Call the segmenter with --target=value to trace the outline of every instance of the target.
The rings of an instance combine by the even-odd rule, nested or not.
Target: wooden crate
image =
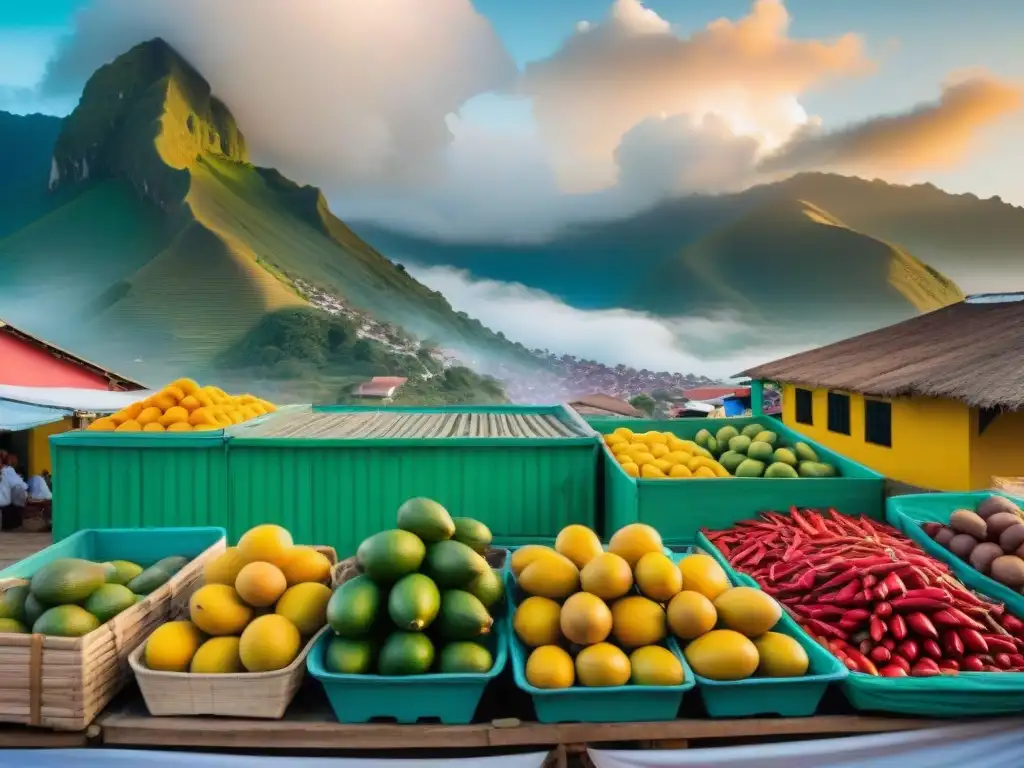
[[[143,659],[144,645],[139,645],[130,656],[129,663],[134,672],[148,711],[153,716],[191,716],[210,715],[224,717],[279,719],[283,717],[305,676],[307,656],[318,639],[328,629],[324,627],[308,641],[296,659],[288,666],[280,670],[260,673],[204,674],[155,671],[147,668]],[[338,561],[334,548],[317,546],[317,550],[325,554],[334,567]],[[188,617],[186,605],[173,616],[180,618]]]
[[[156,627],[168,620],[178,606],[186,603],[199,584],[205,563],[226,549],[222,538],[182,568],[166,583],[143,600],[83,637],[65,638],[31,634],[0,633],[0,722],[16,723],[70,731],[84,731],[131,677],[128,657]],[[27,584],[23,579],[0,579],[0,593],[13,586]]]

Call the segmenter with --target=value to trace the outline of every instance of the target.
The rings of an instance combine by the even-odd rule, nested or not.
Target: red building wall
[[[19,386],[68,387],[106,390],[110,387],[106,378],[80,367],[74,363],[54,357],[48,351],[6,334],[0,332],[0,384]]]

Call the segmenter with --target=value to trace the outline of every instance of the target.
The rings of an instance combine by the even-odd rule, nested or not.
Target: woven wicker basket
[[[31,634],[0,634],[0,722],[17,723],[60,730],[78,731],[86,728],[130,679],[129,656],[157,626],[167,621],[198,587],[204,564],[225,549],[225,540],[221,538],[180,570],[166,583],[141,602],[119,614],[94,631],[80,638],[65,638]],[[19,579],[0,580],[0,592],[27,581]]]
[[[155,671],[147,668],[142,658],[144,646],[138,646],[128,659],[149,712],[152,716],[189,716],[208,715],[228,717],[271,719],[282,718],[304,679],[306,667],[306,658],[318,638],[326,631],[326,626],[309,640],[297,658],[288,666],[280,670],[261,673],[203,674]],[[334,548],[317,546],[317,550],[325,554],[332,563],[338,562]],[[183,616],[188,607],[184,607],[176,616]]]

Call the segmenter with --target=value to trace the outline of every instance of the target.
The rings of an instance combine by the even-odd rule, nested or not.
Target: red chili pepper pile
[[[952,576],[947,565],[935,560],[892,527],[866,517],[852,518],[830,509],[826,513],[792,508],[788,515],[775,512],[762,513],[759,520],[742,521],[729,531],[702,531],[734,568],[752,576],[763,590],[779,601],[802,627],[853,671],[888,677],[925,676],[970,672],[1024,672],[1024,622],[1006,612],[1005,605],[980,598]]]

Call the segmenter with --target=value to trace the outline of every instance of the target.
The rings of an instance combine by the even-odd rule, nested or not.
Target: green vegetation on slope
[[[61,118],[36,114],[21,116],[0,111],[0,239],[43,214],[50,208],[51,198],[46,192],[54,143],[61,129]]]
[[[435,406],[458,405],[489,405],[507,403],[508,398],[499,381],[486,376],[482,376],[467,368],[458,366],[446,369],[441,373],[428,378],[413,378],[399,389],[393,401],[397,405],[420,405]]]

